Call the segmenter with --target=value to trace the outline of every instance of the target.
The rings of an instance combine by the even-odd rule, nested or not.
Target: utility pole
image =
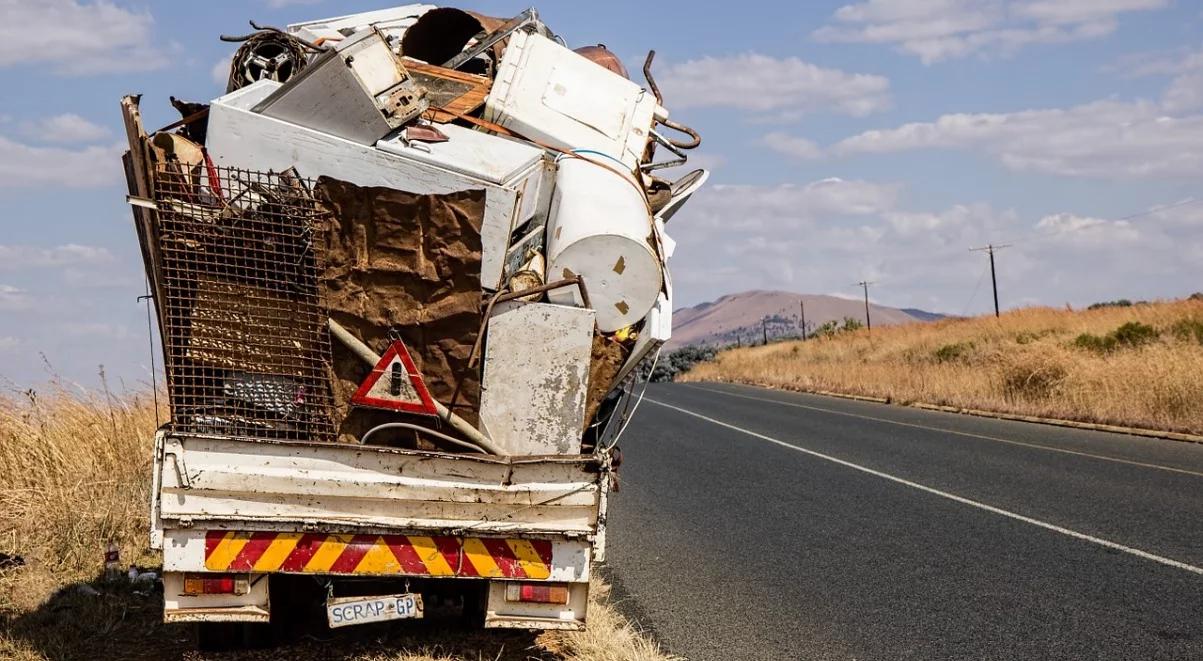
[[[767,317],[762,317],[763,344],[767,345],[768,341],[767,332]]]
[[[989,244],[985,247],[981,248],[971,248],[970,251],[984,251],[988,253],[989,257],[993,290],[994,306],[997,319],[1000,315],[999,301],[995,267],[995,260],[994,256],[996,251],[1012,246],[1011,244],[997,245]]]
[[[800,300],[800,316],[802,336],[802,340],[805,341],[807,338],[807,332],[805,316],[805,309],[804,300]]]
[[[876,283],[872,281],[861,281],[856,284],[863,287],[864,293],[864,299],[866,323],[867,330],[871,331],[871,322],[868,295],[868,286]]]

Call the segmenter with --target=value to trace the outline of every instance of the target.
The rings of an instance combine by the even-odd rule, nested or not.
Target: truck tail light
[[[221,574],[185,573],[184,578],[184,585],[183,594],[188,596],[221,594],[236,595],[244,595],[250,592],[249,575]]]
[[[538,584],[516,583],[509,583],[506,589],[506,601],[513,602],[539,603],[567,605],[569,601],[569,588],[562,586],[550,586]]]

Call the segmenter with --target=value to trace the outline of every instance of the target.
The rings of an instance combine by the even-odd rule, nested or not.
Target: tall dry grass
[[[56,586],[95,577],[103,568],[104,552],[110,540],[119,546],[123,563],[152,563],[147,553],[149,480],[156,415],[150,394],[117,396],[104,392],[71,392],[61,385],[45,390],[0,395],[0,527],[0,552],[17,553],[28,562],[21,571],[0,574],[0,612],[31,608]]]
[[[46,391],[0,394],[0,553],[21,555],[26,565],[0,569],[0,659],[26,661],[109,658],[138,659],[263,659],[267,658],[422,661],[524,659],[555,659],[567,661],[670,661],[670,657],[619,614],[608,600],[608,587],[598,580],[594,585],[589,628],[584,632],[550,632],[537,637],[509,632],[461,632],[416,628],[420,633],[376,641],[339,643],[336,655],[327,644],[305,641],[266,652],[209,657],[188,651],[193,644],[188,626],[161,624],[161,595],[141,595],[129,586],[104,586],[95,581],[103,569],[103,554],[110,540],[119,546],[123,563],[154,567],[160,559],[148,550],[149,496],[153,435],[158,423],[152,394],[91,393],[55,386]],[[101,594],[85,594],[74,588],[90,581]]]
[[[1203,300],[1185,300],[1078,311],[1039,307],[1011,311],[997,319],[992,316],[862,330],[823,338],[724,351],[711,363],[699,364],[679,381],[734,381],[793,389],[830,391],[887,398],[900,403],[917,402],[1198,434],[1203,433]],[[1108,341],[1107,336],[1131,321],[1153,327],[1156,334],[1131,343]],[[1085,333],[1095,340],[1077,340]]]

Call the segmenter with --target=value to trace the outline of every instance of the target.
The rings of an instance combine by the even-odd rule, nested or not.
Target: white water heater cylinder
[[[637,184],[617,169],[617,163],[603,165],[583,158],[560,158],[547,229],[547,281],[583,276],[591,303],[597,314],[597,326],[603,332],[614,332],[644,318],[655,304],[663,285],[663,264],[651,242],[653,231],[648,206]],[[548,293],[554,303],[583,305],[577,288],[562,288]]]

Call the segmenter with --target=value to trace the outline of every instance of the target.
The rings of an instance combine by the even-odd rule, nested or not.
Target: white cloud
[[[1124,220],[1111,220],[1062,212],[1043,217],[1036,224],[1036,228],[1049,237],[1079,243],[1104,243],[1115,244],[1119,243],[1130,244],[1137,242],[1141,239],[1141,234],[1131,221]]]
[[[0,352],[14,350],[22,343],[18,338],[11,336],[6,336],[0,335]]]
[[[805,138],[790,135],[783,132],[771,132],[762,138],[761,143],[769,149],[788,156],[801,159],[813,159],[820,158],[823,154],[822,149],[814,142]]]
[[[122,145],[92,146],[80,149],[34,146],[21,143],[0,135],[0,188],[10,187],[14,188],[50,185],[63,188],[89,188],[105,186],[119,182],[121,178],[120,155],[124,149]]]
[[[76,244],[66,244],[48,248],[20,245],[8,245],[0,244],[0,270],[12,271],[26,269],[71,266],[85,266],[113,264],[116,260],[114,256],[107,248]]]
[[[698,194],[706,204],[689,207],[691,231],[711,230],[768,231],[775,229],[803,229],[823,219],[834,216],[859,216],[882,212],[894,208],[900,188],[896,185],[830,178],[803,185],[787,184],[772,186],[738,185],[715,185],[704,189]]]
[[[228,82],[230,74],[230,70],[233,59],[233,54],[231,53],[214,64],[211,70],[211,77],[214,83],[219,86],[224,90]]]
[[[985,203],[958,204],[942,209],[912,209],[902,205],[899,186],[863,181],[824,180],[805,185],[719,186],[704,190],[667,228],[679,245],[672,264],[678,306],[693,304],[726,293],[751,289],[788,289],[807,293],[834,292],[847,296],[857,293],[850,284],[862,278],[877,280],[876,295],[886,305],[922,307],[955,314],[984,312],[989,306],[989,283],[976,287],[989,265],[984,256],[968,249],[991,241],[1015,244],[998,255],[1000,293],[1004,308],[1026,302],[1087,304],[1101,300],[1183,295],[1199,287],[1190,280],[1203,253],[1203,204],[1177,203],[1134,218],[1111,220],[1069,210],[1029,219]]]
[[[891,44],[904,53],[917,56],[926,64],[973,55],[1010,55],[1028,45],[1059,43],[1099,38],[1116,31],[1119,15],[1126,12],[1152,10],[1168,6],[1170,0],[870,0],[840,7],[833,15],[833,23],[813,32],[814,39],[827,42]]]
[[[1174,113],[1196,110],[1203,108],[1203,72],[1194,72],[1181,75],[1172,80],[1162,97],[1162,104],[1166,111]]]
[[[841,140],[826,151],[835,155],[897,152],[920,149],[959,149],[983,152],[1010,169],[1068,176],[1114,179],[1169,177],[1195,177],[1203,175],[1203,115],[1181,113],[1203,108],[1203,73],[1186,73],[1173,80],[1159,101],[1102,100],[1066,108],[1041,109],[1004,113],[961,113],[944,115],[931,122],[910,123],[892,129],[872,130]]]
[[[888,79],[877,75],[850,73],[841,70],[821,67],[795,58],[776,58],[753,53],[739,55],[702,58],[668,66],[659,76],[669,108],[725,107],[760,113],[786,113],[794,116],[814,112],[830,112],[855,116],[861,116],[887,109],[891,104]]]
[[[110,72],[160,69],[167,64],[165,54],[154,45],[153,18],[149,12],[127,10],[107,0],[98,0],[89,3],[76,0],[0,0],[0,14],[5,18],[0,23],[0,67],[31,64],[50,64],[57,73],[75,75]]]
[[[956,114],[942,116],[934,122],[908,124],[892,130],[869,131],[837,143],[833,148],[835,154],[878,153],[928,148],[962,148],[985,151],[1010,169],[1042,172],[1061,175],[1109,178],[1172,176],[1196,176],[1203,173],[1203,117],[1174,118],[1163,115],[1154,104],[1102,101],[1066,109],[1038,110],[1001,114]]]
[[[96,124],[74,113],[67,113],[44,118],[37,121],[27,122],[23,125],[23,133],[41,142],[64,143],[83,143],[96,142],[111,137],[111,132],[108,128]]]
[[[66,337],[74,338],[78,337],[101,338],[112,340],[122,340],[137,336],[126,325],[100,322],[76,321],[57,325],[53,328],[56,333]]]
[[[1107,66],[1104,70],[1118,73],[1126,77],[1139,77],[1182,74],[1203,69],[1203,49],[1180,48],[1170,51],[1143,52],[1130,54],[1121,57],[1117,63]]]
[[[29,307],[31,302],[27,292],[11,285],[0,284],[0,310],[7,311],[23,310]]]

